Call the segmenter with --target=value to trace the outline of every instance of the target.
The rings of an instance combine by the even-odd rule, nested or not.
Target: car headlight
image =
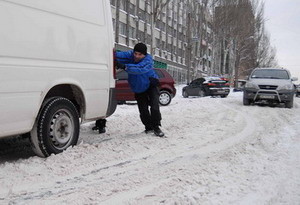
[[[259,87],[255,84],[250,82],[248,82],[245,84],[245,88],[253,88],[257,89]]]
[[[293,90],[294,88],[295,87],[291,84],[285,84],[287,85],[280,86],[279,85],[278,90]]]

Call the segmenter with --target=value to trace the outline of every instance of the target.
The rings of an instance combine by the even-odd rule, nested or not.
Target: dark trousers
[[[150,86],[145,92],[141,93],[135,93],[135,97],[137,101],[141,120],[144,125],[146,130],[153,129],[154,127],[161,126],[161,115],[159,107],[159,92],[157,86],[153,85],[150,85]],[[149,112],[149,108],[150,106],[150,110]]]

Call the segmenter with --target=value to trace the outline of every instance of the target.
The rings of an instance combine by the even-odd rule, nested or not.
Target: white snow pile
[[[295,98],[295,104],[293,109],[255,105],[247,106],[242,106],[242,93],[232,93],[226,98],[197,97],[191,98],[182,98],[181,93],[182,86],[178,86],[177,95],[169,106],[161,107],[163,130],[167,137],[163,138],[156,137],[152,134],[143,134],[144,128],[139,118],[138,110],[135,104],[118,106],[117,110],[108,120],[106,134],[100,134],[91,130],[93,122],[82,125],[79,144],[61,154],[51,156],[45,159],[34,156],[9,160],[0,156],[0,204],[183,204],[300,204],[300,98]]]

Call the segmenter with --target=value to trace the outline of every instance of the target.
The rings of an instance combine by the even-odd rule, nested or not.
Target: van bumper
[[[109,103],[106,115],[108,117],[114,113],[116,109],[117,105],[116,94],[116,89],[114,88],[110,88],[109,95]]]

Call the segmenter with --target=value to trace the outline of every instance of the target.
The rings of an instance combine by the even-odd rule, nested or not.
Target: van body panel
[[[0,0],[0,114],[0,137],[21,134],[31,130],[47,93],[55,86],[63,84],[76,85],[82,92],[86,104],[82,121],[106,117],[110,98],[110,89],[115,87],[115,81],[113,77],[113,38],[112,21],[110,11],[110,4],[108,0],[53,0],[49,1],[43,0]]]

